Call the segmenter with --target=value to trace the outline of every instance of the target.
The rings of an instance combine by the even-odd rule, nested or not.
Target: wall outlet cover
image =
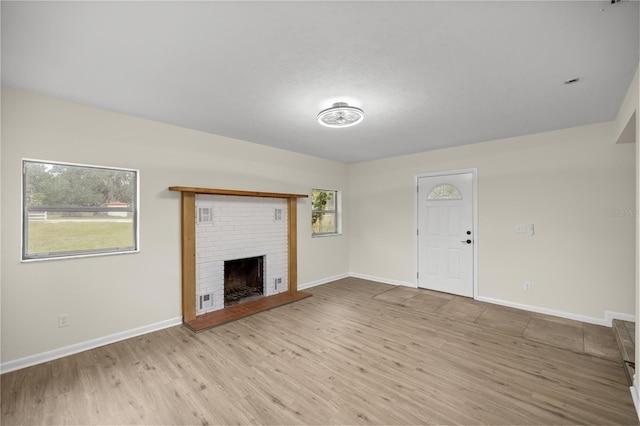
[[[67,314],[60,314],[58,317],[58,327],[60,328],[69,326],[69,315]]]

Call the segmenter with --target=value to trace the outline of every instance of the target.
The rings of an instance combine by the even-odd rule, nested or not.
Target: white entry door
[[[469,297],[473,297],[474,289],[474,217],[473,182],[474,174],[470,172],[418,178],[418,287]]]

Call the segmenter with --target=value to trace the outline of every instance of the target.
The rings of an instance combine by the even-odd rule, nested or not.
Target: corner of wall
[[[640,66],[636,71],[636,72],[618,112],[615,119],[613,121],[614,130],[613,135],[613,141],[616,143],[636,143],[636,112],[638,108],[639,76]]]

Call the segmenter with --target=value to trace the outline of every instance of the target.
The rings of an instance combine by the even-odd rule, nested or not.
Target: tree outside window
[[[313,189],[311,194],[312,210],[312,236],[333,235],[338,234],[338,192],[335,190]]]

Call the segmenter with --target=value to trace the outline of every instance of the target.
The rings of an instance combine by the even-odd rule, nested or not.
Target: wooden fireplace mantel
[[[287,199],[288,215],[288,290],[294,294],[297,290],[297,199],[309,197],[305,194],[292,194],[236,190],[175,186],[170,186],[168,190],[181,192],[181,222],[182,292],[182,303],[183,321],[188,322],[196,319],[196,244],[195,194],[202,194]]]
[[[304,194],[293,194],[283,193],[261,192],[255,191],[235,190],[193,187],[172,186],[168,189],[172,191],[189,192],[199,194],[226,195],[239,196],[256,197],[292,199],[299,198],[308,198],[308,195]]]

